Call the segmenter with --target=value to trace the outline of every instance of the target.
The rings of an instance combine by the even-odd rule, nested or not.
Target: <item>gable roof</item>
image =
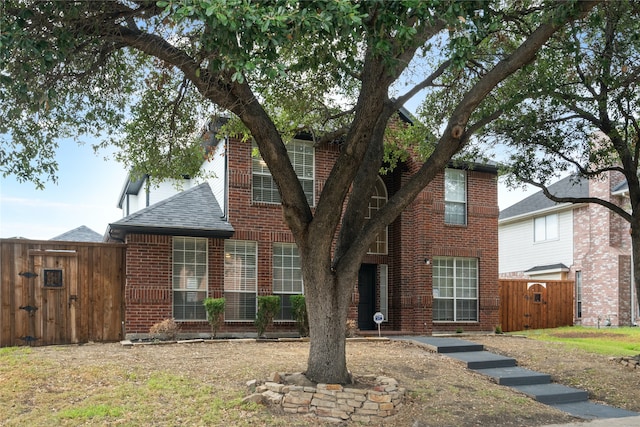
[[[49,240],[56,241],[62,241],[85,242],[102,242],[104,237],[100,234],[83,225],[74,229],[52,238]]]
[[[547,198],[541,190],[533,194],[519,202],[501,211],[499,215],[499,220],[503,220],[561,206],[570,205],[566,203],[558,203]],[[570,175],[547,187],[553,195],[560,197],[589,197],[589,184],[586,178],[574,175]]]
[[[127,233],[166,234],[200,237],[212,237],[227,238],[233,236],[234,230],[230,223],[223,219],[223,213],[208,183],[204,183],[179,193],[155,204],[140,210],[109,225],[108,233],[111,238],[122,240]]]

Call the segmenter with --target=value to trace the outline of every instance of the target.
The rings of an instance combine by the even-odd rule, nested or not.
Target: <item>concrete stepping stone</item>
[[[537,401],[547,404],[558,404],[588,401],[588,395],[587,391],[566,386],[554,383],[548,384],[526,385],[517,386],[513,386],[514,389],[522,392]]]
[[[551,383],[551,376],[548,374],[538,372],[515,366],[513,367],[506,367],[482,369],[478,369],[475,371],[489,377],[495,382],[500,385],[510,386],[521,385],[546,384]]]

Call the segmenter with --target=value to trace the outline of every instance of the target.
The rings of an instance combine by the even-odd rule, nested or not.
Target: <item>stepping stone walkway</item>
[[[466,367],[490,378],[498,384],[510,387],[523,393],[533,399],[556,408],[577,417],[585,419],[618,418],[640,416],[640,413],[629,411],[588,401],[587,391],[566,386],[551,382],[550,375],[518,367],[515,359],[495,354],[484,350],[484,346],[473,342],[457,338],[418,336],[405,336],[393,338],[416,342],[432,351],[444,354],[463,363]]]

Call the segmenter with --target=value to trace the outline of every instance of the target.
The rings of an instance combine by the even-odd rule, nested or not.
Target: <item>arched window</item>
[[[373,215],[387,203],[387,193],[385,185],[382,179],[378,176],[374,189],[374,191],[370,199],[366,219],[370,219]],[[385,227],[385,229],[377,235],[375,240],[369,248],[368,253],[371,254],[388,254],[388,227]]]

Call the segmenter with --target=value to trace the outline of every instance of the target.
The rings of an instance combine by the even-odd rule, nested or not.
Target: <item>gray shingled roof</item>
[[[102,242],[104,237],[100,234],[83,225],[74,229],[52,238],[49,240],[56,241],[62,241],[85,242]]]
[[[557,263],[557,264],[546,265],[536,266],[524,271],[526,273],[530,273],[542,271],[553,270],[564,270],[568,271],[569,269],[565,264],[561,263]]]
[[[109,225],[111,237],[121,238],[128,233],[134,233],[166,234],[226,238],[233,236],[234,230],[230,223],[224,220],[222,211],[208,183],[203,183],[136,212]]]
[[[500,220],[522,215],[558,206],[559,204],[547,198],[542,191],[540,191],[501,211],[499,215]],[[560,197],[589,197],[589,187],[587,178],[570,175],[547,187],[553,195]]]

